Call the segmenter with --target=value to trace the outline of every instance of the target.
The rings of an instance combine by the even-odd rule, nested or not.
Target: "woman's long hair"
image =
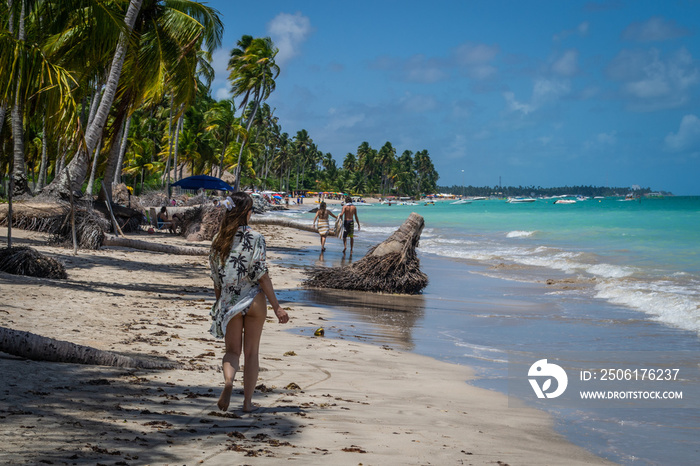
[[[222,220],[219,231],[212,242],[212,249],[219,258],[222,263],[226,260],[232,248],[232,244],[239,227],[243,225],[247,225],[247,218],[248,212],[253,208],[253,200],[246,192],[235,192],[229,196],[233,202],[234,206],[230,211],[227,206]],[[224,202],[220,205],[228,204]]]

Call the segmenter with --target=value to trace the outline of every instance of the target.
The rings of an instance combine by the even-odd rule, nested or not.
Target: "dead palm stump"
[[[350,266],[329,268],[317,268],[308,272],[310,278],[304,283],[311,287],[407,294],[418,294],[428,285],[428,277],[420,269],[420,264],[416,254],[416,250],[424,224],[423,217],[415,213],[411,213],[407,220],[386,240],[370,249],[366,256]]]

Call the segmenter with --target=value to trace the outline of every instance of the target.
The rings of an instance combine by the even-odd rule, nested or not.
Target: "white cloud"
[[[616,144],[617,140],[617,136],[616,131],[612,131],[608,133],[599,133],[596,137],[596,139],[599,143],[607,145],[612,145]]]
[[[215,90],[215,99],[218,101],[231,98],[233,96],[232,95],[229,88],[227,87],[221,87]]]
[[[360,123],[366,120],[366,114],[362,111],[346,109],[338,109],[334,107],[328,108],[328,115],[327,122],[324,129],[328,132],[334,132],[343,129],[347,129],[355,127]]]
[[[560,41],[565,39],[573,35],[586,36],[590,28],[590,24],[585,20],[576,27],[572,29],[564,30],[559,33],[554,35],[553,38],[556,41]]]
[[[496,74],[497,69],[491,63],[495,58],[499,52],[499,47],[495,45],[490,46],[485,44],[481,44],[468,42],[460,45],[453,50],[452,55],[452,61],[459,67],[465,70],[466,74],[471,78],[478,80],[484,80],[491,77]]]
[[[525,115],[527,115],[533,111],[534,111],[534,107],[528,104],[517,101],[513,92],[508,91],[503,93],[503,96],[505,99],[509,109],[514,112],[520,112]]]
[[[689,149],[697,148],[700,144],[700,118],[693,114],[688,114],[683,117],[680,124],[679,129],[677,133],[669,133],[665,139],[666,149],[670,151],[677,152]]]
[[[484,64],[489,62],[494,59],[499,52],[499,46],[490,46],[482,44],[468,42],[459,46],[454,51],[454,56],[458,64],[463,66]]]
[[[552,71],[559,75],[569,77],[575,75],[578,71],[578,51],[574,49],[568,50],[552,64]]]
[[[692,56],[684,47],[668,57],[664,57],[658,49],[653,48],[647,51],[633,50],[623,50],[614,58],[608,67],[608,76],[614,80],[621,81],[621,89],[625,97],[629,99],[633,108],[646,111],[677,107],[687,102],[690,88],[700,82],[700,70]]]
[[[403,78],[410,82],[414,82],[428,84],[437,82],[447,78],[447,74],[444,70],[443,64],[437,59],[428,59],[423,55],[414,55],[408,59],[403,68]]]
[[[622,33],[622,38],[628,40],[641,42],[662,41],[676,38],[688,35],[689,33],[686,29],[678,25],[672,20],[667,20],[661,17],[653,17],[644,22],[636,22],[629,25]]]
[[[467,138],[463,135],[457,133],[449,143],[444,154],[448,159],[460,159],[465,156],[468,152]]]
[[[551,79],[537,79],[534,85],[533,92],[533,104],[537,107],[539,107],[546,103],[556,100],[570,92],[570,84],[566,81]]]
[[[548,104],[556,101],[563,96],[570,92],[570,86],[569,81],[552,79],[537,79],[534,84],[530,103],[521,102],[515,99],[514,93],[509,91],[502,94],[505,99],[510,111],[517,112],[527,115]]]
[[[416,113],[420,113],[430,111],[436,109],[438,106],[437,102],[433,96],[425,95],[406,94],[399,102],[402,109],[407,112]]]
[[[279,50],[276,60],[277,65],[282,65],[300,53],[300,47],[306,40],[312,31],[311,23],[309,18],[298,12],[295,14],[281,13],[268,23],[267,30],[276,46]]]

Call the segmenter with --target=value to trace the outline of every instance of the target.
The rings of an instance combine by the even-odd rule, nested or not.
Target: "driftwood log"
[[[418,294],[428,285],[428,277],[420,269],[420,264],[415,251],[424,227],[424,218],[416,213],[411,213],[407,220],[387,239],[378,245],[371,248],[365,257],[349,266],[330,268],[317,268],[307,272],[310,277],[304,284],[311,287],[407,294]]]
[[[169,369],[183,367],[179,363],[168,361],[163,361],[135,358],[86,346],[42,336],[28,332],[15,330],[0,326],[0,352],[32,360],[71,363],[101,365],[130,368],[157,369]]]
[[[106,235],[104,239],[103,246],[109,246],[124,247],[128,248],[179,255],[208,255],[210,251],[210,247],[196,247],[169,245],[134,239],[118,237],[111,235]]]

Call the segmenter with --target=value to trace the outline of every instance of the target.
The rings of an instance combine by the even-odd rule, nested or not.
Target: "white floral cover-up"
[[[260,291],[259,280],[268,270],[266,263],[266,245],[264,237],[259,233],[252,230],[247,226],[241,226],[235,235],[230,253],[225,263],[221,264],[219,256],[212,250],[209,257],[212,279],[216,288],[221,290],[220,296],[213,306],[210,313],[213,321],[209,332],[214,336],[221,339],[225,336],[226,326],[233,317],[241,312],[244,316],[254,299]]]

